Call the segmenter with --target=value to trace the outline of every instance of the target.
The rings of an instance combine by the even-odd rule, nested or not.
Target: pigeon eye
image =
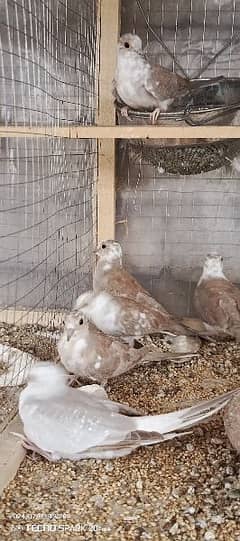
[[[124,45],[125,48],[130,48],[130,46],[128,42],[125,42]]]
[[[82,325],[84,322],[82,317],[79,321],[79,325]]]
[[[102,245],[102,249],[105,249],[106,248],[106,244],[103,243]]]

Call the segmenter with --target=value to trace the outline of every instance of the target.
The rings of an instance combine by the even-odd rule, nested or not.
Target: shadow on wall
[[[144,164],[125,160],[119,160],[119,175],[117,189],[116,237],[122,245],[126,266],[155,297],[160,300],[171,311],[180,315],[193,314],[191,303],[194,288],[200,276],[204,258],[209,253],[218,253],[224,256],[224,270],[228,278],[235,283],[239,283],[240,250],[240,191],[239,174],[224,168],[210,172],[187,177],[171,175]]]
[[[132,272],[139,281],[162,305],[166,307],[169,312],[178,316],[190,316],[197,317],[193,304],[193,295],[198,281],[188,281],[178,280],[174,275],[170,268],[162,268],[160,271],[158,276],[146,277],[146,275],[140,275],[136,272]],[[240,283],[239,282],[236,286],[240,287]]]

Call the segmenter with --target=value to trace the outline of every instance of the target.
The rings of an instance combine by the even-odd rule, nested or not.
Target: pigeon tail
[[[140,348],[140,351],[142,355],[142,360],[138,362],[140,363],[138,364],[146,364],[148,363],[155,362],[155,363],[167,360],[182,359],[192,357],[196,356],[197,355],[190,352],[178,353],[176,353],[166,352],[158,350],[153,351],[151,347],[147,346],[142,347],[144,348]]]
[[[194,406],[170,413],[153,416],[141,417],[136,418],[136,430],[142,430],[147,432],[152,431],[160,433],[162,436],[169,435],[173,432],[180,430],[182,431],[200,423],[201,422],[211,417],[223,408],[225,407],[236,391],[232,391],[211,400],[206,400]]]

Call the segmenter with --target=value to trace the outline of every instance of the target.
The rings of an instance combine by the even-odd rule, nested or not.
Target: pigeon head
[[[214,271],[218,272],[220,269],[222,272],[223,268],[223,257],[217,254],[208,254],[206,257],[204,264],[205,268],[206,268],[214,272]]]
[[[214,278],[225,278],[223,271],[223,257],[217,254],[208,254],[205,259],[204,263],[202,276],[201,279],[204,279],[209,277]]]
[[[141,38],[138,35],[134,34],[128,33],[121,36],[119,42],[119,47],[120,49],[133,50],[137,52],[143,51],[142,50],[142,42]]]
[[[101,242],[96,252],[99,259],[108,263],[119,260],[121,261],[122,259],[122,250],[121,246],[117,241],[111,240],[107,240]]]
[[[67,337],[68,342],[69,341],[75,332],[85,328],[88,327],[88,320],[84,314],[80,311],[78,310],[74,310],[73,312],[66,317],[64,325]]]

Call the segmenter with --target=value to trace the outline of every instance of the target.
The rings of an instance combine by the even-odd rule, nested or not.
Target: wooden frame
[[[26,452],[22,445],[21,439],[11,433],[16,433],[23,434],[23,430],[22,423],[18,415],[12,419],[8,425],[1,434],[0,445],[0,467],[1,471],[0,482],[0,495],[12,480],[16,474],[18,469],[26,454]]]
[[[160,138],[190,138],[215,139],[240,138],[240,126],[200,126],[196,127],[184,126],[122,126],[100,125],[98,126],[75,126],[55,128],[47,127],[32,128],[30,127],[0,127],[0,137],[58,137],[74,139],[86,139],[90,138],[99,139],[129,139],[133,138],[142,139],[151,138],[149,139]]]
[[[203,126],[193,127],[180,125],[176,126],[136,126],[132,125],[122,126],[115,126],[115,111],[112,93],[112,82],[115,71],[117,43],[119,34],[120,8],[120,0],[99,0],[98,9],[98,30],[100,53],[99,62],[100,68],[98,86],[99,93],[97,126],[91,126],[40,127],[20,126],[0,126],[0,138],[53,137],[76,139],[98,139],[98,182],[97,187],[98,209],[97,230],[98,240],[115,237],[115,139],[160,139],[222,139],[233,138],[240,139],[240,126]],[[4,489],[15,474],[25,454],[20,442],[10,432],[22,432],[21,421],[16,416],[1,435],[0,450],[0,464],[2,468],[2,474],[0,482],[0,492]],[[40,312],[10,308],[0,310],[0,320],[4,322],[23,324],[33,324],[37,321],[43,325],[48,325],[51,321],[56,328],[61,325],[63,316],[62,312]],[[108,37],[111,36],[111,43]]]
[[[99,243],[102,240],[115,237],[115,209],[116,205],[115,188],[115,141],[111,133],[111,127],[115,127],[115,110],[112,93],[112,82],[115,76],[116,60],[116,54],[119,31],[119,17],[120,5],[119,0],[101,0],[100,7],[100,59],[99,86],[98,137],[98,168],[99,172],[98,179],[98,216],[97,239]],[[108,138],[100,136],[101,126],[106,127],[110,126],[110,133]],[[111,44],[109,44],[109,34],[111,37]]]
[[[38,324],[44,327],[50,325],[54,328],[58,328],[62,325],[64,318],[64,313],[61,311],[48,310],[46,311],[37,311],[29,310],[25,308],[21,309],[9,308],[0,308],[0,322],[11,324],[23,325],[27,324],[31,325]]]

